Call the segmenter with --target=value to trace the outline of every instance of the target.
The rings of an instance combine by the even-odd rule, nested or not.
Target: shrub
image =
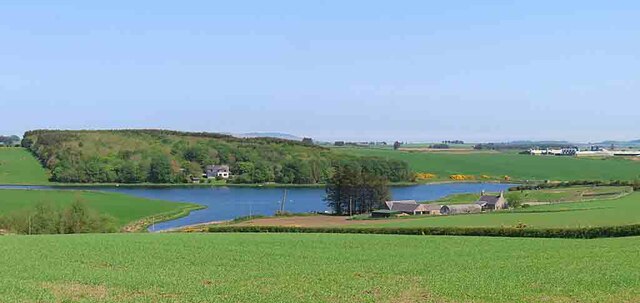
[[[588,239],[592,238],[636,236],[640,235],[640,224],[633,225],[596,227],[574,228],[528,228],[524,225],[520,225],[512,227],[428,227],[402,228],[392,228],[388,227],[382,228],[335,227],[308,227],[286,226],[215,226],[208,229],[209,232],[240,232],[263,233],[275,232],[276,233],[330,233],[387,234],[410,235],[444,235],[467,236],[510,237],[560,238],[581,238]]]
[[[115,219],[109,216],[100,214],[91,209],[82,200],[77,200],[73,203],[64,209],[57,208],[47,203],[40,203],[33,208],[20,210],[0,217],[0,229],[5,229],[20,234],[61,234],[84,233],[99,233],[116,232],[117,228],[115,224]]]

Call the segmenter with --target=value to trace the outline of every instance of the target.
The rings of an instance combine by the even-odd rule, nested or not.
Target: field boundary
[[[381,228],[374,228],[362,227],[358,228],[350,227],[307,227],[285,226],[217,226],[208,228],[207,232],[216,233],[329,233],[352,234],[379,234],[412,235],[451,236],[473,236],[496,237],[518,237],[541,238],[561,238],[586,239],[620,237],[640,236],[640,224],[634,224],[632,225],[592,227],[564,228],[538,228],[496,227],[430,227],[408,228],[404,227],[398,228],[389,227]]]
[[[143,232],[147,230],[152,224],[164,222],[173,220],[184,217],[188,215],[193,211],[204,209],[206,208],[206,206],[195,204],[191,204],[177,210],[148,216],[130,223],[121,228],[121,232]]]

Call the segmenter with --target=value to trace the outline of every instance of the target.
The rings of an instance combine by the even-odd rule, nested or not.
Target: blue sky
[[[158,128],[220,132],[280,131],[322,139],[372,139],[422,141],[453,139],[472,141],[497,141],[523,139],[563,139],[588,142],[604,139],[640,139],[640,1],[101,1],[1,1],[0,12],[0,133],[11,134],[38,128]]]

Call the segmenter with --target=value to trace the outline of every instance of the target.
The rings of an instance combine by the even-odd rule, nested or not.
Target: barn
[[[456,205],[445,205],[441,207],[440,212],[441,214],[446,215],[464,214],[473,213],[479,213],[482,211],[482,207],[480,205],[476,204],[458,204]]]

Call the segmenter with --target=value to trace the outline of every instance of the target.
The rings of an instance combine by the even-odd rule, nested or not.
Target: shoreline
[[[68,187],[89,188],[93,187],[96,188],[102,187],[143,188],[198,188],[231,187],[266,188],[323,188],[326,184],[285,184],[279,183],[257,184],[209,184],[173,183],[164,183],[160,184],[154,183],[137,183],[133,184],[111,183],[48,183],[44,184],[22,183],[1,183],[0,187],[9,187],[13,186],[18,187],[22,186],[29,187],[70,188]],[[456,184],[470,184],[483,183],[506,184],[534,184],[538,182],[529,180],[529,182],[514,180],[507,181],[489,180],[466,180],[462,181],[448,180],[438,180],[440,181],[420,182],[401,182],[389,183],[389,187],[405,187],[421,185]]]

